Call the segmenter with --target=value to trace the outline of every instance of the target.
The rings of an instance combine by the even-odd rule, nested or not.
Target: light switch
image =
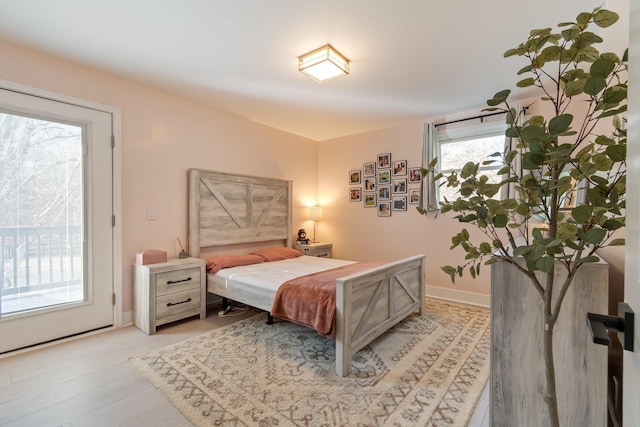
[[[150,220],[155,220],[156,218],[156,208],[147,208],[147,219]]]

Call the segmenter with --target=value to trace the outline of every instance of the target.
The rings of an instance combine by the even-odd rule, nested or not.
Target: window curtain
[[[436,184],[434,180],[435,173],[432,170],[421,182],[421,187],[419,204],[419,208],[427,210],[438,209],[438,202],[436,190]],[[436,156],[437,136],[436,128],[434,122],[429,122],[424,125],[422,159],[422,167],[426,169]]]

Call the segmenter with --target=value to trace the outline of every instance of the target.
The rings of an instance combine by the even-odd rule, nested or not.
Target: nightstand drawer
[[[332,243],[311,243],[306,245],[296,244],[295,249],[299,251],[304,255],[318,257],[323,257],[332,258]]]
[[[159,296],[169,293],[178,292],[189,289],[198,288],[200,287],[200,268],[192,268],[186,269],[158,273],[156,277],[156,295]]]
[[[156,318],[160,319],[192,310],[198,311],[201,302],[200,297],[200,287],[185,291],[163,295],[157,297],[156,306]]]

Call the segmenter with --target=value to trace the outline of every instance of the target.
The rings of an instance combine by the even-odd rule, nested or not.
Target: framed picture
[[[378,184],[390,184],[391,180],[391,176],[390,170],[378,170],[377,175],[378,173]]]
[[[349,195],[349,200],[352,202],[357,202],[361,201],[361,188],[359,187],[352,187],[354,188],[350,188]]]
[[[375,191],[376,189],[376,178],[374,177],[370,177],[368,178],[364,178],[364,191]]]
[[[364,207],[369,208],[377,207],[376,206],[377,202],[376,195],[375,193],[369,193],[365,192],[364,195]]]
[[[413,168],[409,168],[409,182],[412,183],[417,183],[421,182],[422,179],[421,174],[421,170],[418,166]]]
[[[378,200],[390,200],[391,196],[391,188],[388,184],[384,186],[379,186],[378,189]]]
[[[401,179],[394,179],[393,182],[393,192],[396,193],[406,193],[407,191],[407,181],[406,177]]]
[[[399,161],[394,161],[393,164],[393,175],[396,176],[402,176],[407,175],[407,161],[405,160],[401,160]]]
[[[390,217],[391,215],[391,203],[389,202],[379,202],[378,205],[377,212],[378,216],[385,217]]]
[[[420,193],[420,189],[418,188],[409,188],[409,204],[417,204],[419,203]]]
[[[393,199],[393,210],[400,211],[406,211],[407,209],[407,197],[405,196],[394,196]]]
[[[351,170],[349,173],[349,183],[350,185],[359,184],[361,183],[361,171],[359,170]]]
[[[389,153],[385,153],[383,154],[378,154],[377,159],[377,167],[380,169],[387,169],[391,167],[391,154]]]
[[[374,162],[370,162],[368,163],[364,163],[363,166],[363,175],[366,177],[375,177],[376,175],[376,163]]]

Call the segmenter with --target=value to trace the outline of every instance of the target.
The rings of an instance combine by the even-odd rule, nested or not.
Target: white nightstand
[[[134,297],[134,325],[149,335],[155,333],[158,326],[178,320],[197,315],[203,320],[206,316],[206,296],[205,261],[195,258],[174,259],[163,263],[144,265],[135,264]]]
[[[305,245],[297,244],[294,245],[294,248],[299,251],[304,255],[320,257],[332,258],[332,243],[310,243]]]

